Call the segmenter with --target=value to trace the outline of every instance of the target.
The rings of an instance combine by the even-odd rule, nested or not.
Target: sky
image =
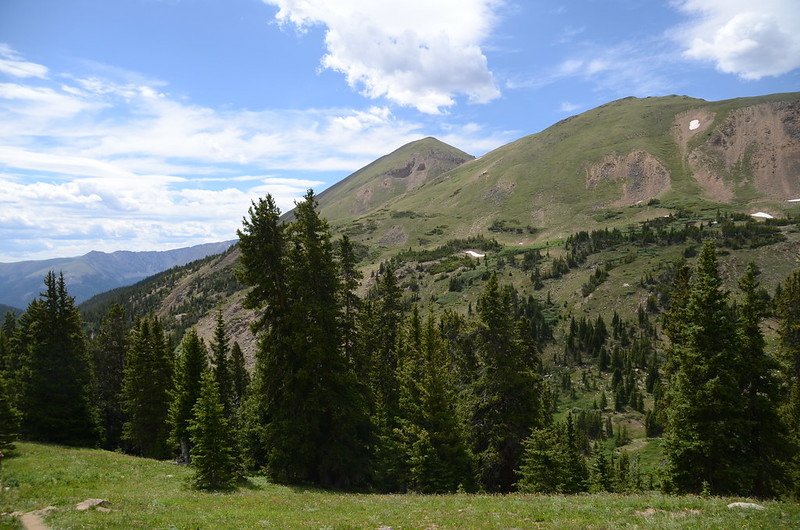
[[[800,90],[800,10],[796,0],[585,0],[579,1],[493,0],[0,0],[0,262],[81,255],[91,250],[161,250],[232,239],[252,200],[271,193],[285,212],[309,187],[319,192],[368,163],[410,141],[432,135],[477,157],[507,142],[542,130],[566,117],[618,98],[683,94],[710,100]]]

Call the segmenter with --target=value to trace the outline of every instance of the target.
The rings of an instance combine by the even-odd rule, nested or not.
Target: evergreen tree
[[[196,331],[193,327],[184,336],[176,363],[174,389],[169,411],[169,421],[171,428],[170,439],[173,445],[179,445],[182,462],[190,463],[191,457],[189,426],[192,419],[192,410],[200,395],[201,379],[207,368],[207,350],[202,340],[198,336]],[[216,382],[216,374],[212,373]]]
[[[226,335],[225,324],[221,308],[218,310],[213,340],[210,345],[211,353],[211,368],[219,389],[221,400],[225,409],[226,417],[231,419],[232,411],[232,389],[231,376],[228,359],[228,340]]]
[[[93,355],[97,382],[97,397],[101,420],[104,428],[105,437],[104,448],[112,450],[120,446],[124,417],[121,400],[125,358],[128,347],[128,336],[127,321],[124,309],[118,304],[113,304],[103,318],[96,336],[91,344],[91,350]]]
[[[123,410],[127,418],[123,426],[123,437],[127,450],[140,455],[153,458],[166,458],[170,454],[167,443],[168,433],[168,416],[173,378],[173,360],[166,341],[160,321],[152,314],[137,322],[131,334],[125,365],[123,381]]]
[[[500,290],[496,276],[492,274],[479,300],[477,342],[478,372],[470,393],[469,439],[477,461],[477,480],[480,486],[489,491],[510,491],[514,485],[523,443],[533,429],[544,425],[546,420],[542,405],[541,379],[537,373],[538,361],[535,351],[531,351],[529,343],[521,338],[521,328],[515,319],[513,290],[509,287]]]
[[[604,449],[598,446],[596,455],[593,461],[590,476],[590,486],[589,491],[595,493],[604,491],[609,492],[613,492],[613,471],[610,467],[610,464]]]
[[[786,406],[786,415],[790,429],[796,436],[800,437],[800,269],[787,279],[776,297],[777,307],[777,314],[780,324],[780,337],[782,345],[782,359],[788,370],[789,397]]]
[[[323,485],[349,486],[367,481],[369,425],[365,399],[358,391],[356,373],[344,352],[342,339],[339,272],[333,253],[329,225],[318,216],[313,192],[309,191],[302,202],[296,204],[294,221],[284,229],[276,226],[278,213],[270,196],[251,209],[251,218],[240,231],[243,271],[241,277],[253,287],[247,298],[248,305],[262,312],[254,329],[261,331],[256,366],[257,406],[253,407],[260,430],[249,427],[250,432],[260,432],[261,442],[266,449],[266,467],[272,479],[287,482],[312,482]]]
[[[188,427],[192,445],[192,464],[195,469],[194,486],[199,489],[227,489],[233,486],[236,478],[236,466],[234,461],[231,434],[215,379],[211,372],[205,371],[202,377],[199,396],[192,410],[192,418]]]
[[[17,410],[12,402],[8,384],[5,378],[0,375],[0,456],[0,460],[15,449],[14,441],[19,437],[20,427],[21,413]]]
[[[745,400],[744,417],[747,423],[746,438],[746,449],[747,465],[743,473],[748,482],[742,492],[762,497],[771,496],[782,490],[785,479],[785,461],[788,457],[789,449],[785,424],[781,421],[778,411],[780,385],[775,376],[780,368],[776,360],[766,354],[764,337],[759,326],[767,311],[767,306],[757,278],[760,272],[752,262],[738,284],[744,297],[738,307],[738,326],[739,344],[744,365],[740,384]]]
[[[234,342],[231,348],[230,366],[231,378],[232,402],[234,410],[238,410],[244,402],[245,398],[250,382],[250,376],[247,370],[243,353],[238,342]]]
[[[524,449],[521,459],[521,464],[517,473],[520,478],[517,484],[518,491],[533,493],[578,493],[587,489],[588,473],[584,459],[578,448],[572,416],[569,412],[566,421],[544,429],[534,429],[529,437],[523,443]]]
[[[400,370],[400,410],[399,427],[394,430],[397,439],[395,446],[400,448],[406,461],[397,468],[406,474],[397,481],[408,489],[425,493],[437,493],[455,491],[459,485],[467,487],[470,483],[469,457],[463,439],[456,413],[455,397],[452,391],[452,381],[446,367],[445,348],[439,329],[430,315],[423,329],[420,323],[416,306],[407,326],[405,347]]]
[[[23,415],[22,432],[28,439],[71,445],[94,446],[100,439],[99,417],[93,403],[94,380],[91,359],[87,351],[80,314],[74,304],[74,299],[68,295],[63,275],[57,276],[50,271],[45,278],[46,289],[40,300],[32,302],[28,307],[25,331],[25,361],[24,394],[21,405]]]
[[[789,490],[795,497],[800,496],[800,271],[796,271],[793,275],[789,277],[776,293],[776,315],[780,323],[779,332],[781,343],[781,361],[784,366],[785,380],[788,390],[782,410],[785,423],[789,430],[792,447],[793,457],[788,468],[792,485]]]
[[[666,451],[670,464],[670,481],[680,491],[699,492],[706,480],[712,493],[733,493],[742,490],[742,464],[746,459],[746,424],[742,415],[745,405],[740,386],[740,375],[744,369],[737,340],[735,315],[727,301],[727,293],[723,291],[713,242],[707,241],[703,247],[689,285],[688,295],[673,296],[673,306],[666,330],[672,342],[671,358],[675,372],[670,382],[667,408]]]

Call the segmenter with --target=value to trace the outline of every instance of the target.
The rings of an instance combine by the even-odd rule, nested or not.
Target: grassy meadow
[[[79,449],[20,442],[17,455],[3,461],[0,528],[21,528],[19,521],[8,513],[33,511],[48,506],[57,508],[44,517],[45,524],[52,528],[214,528],[404,528],[724,528],[800,528],[800,505],[774,501],[760,502],[766,510],[728,510],[727,504],[741,499],[687,496],[668,496],[658,493],[634,495],[603,494],[570,496],[510,495],[384,495],[364,493],[344,493],[271,484],[262,477],[252,477],[235,492],[211,493],[194,491],[188,485],[191,469],[170,463],[138,458],[99,450]],[[110,501],[110,512],[75,511],[75,504],[89,498],[101,498]]]

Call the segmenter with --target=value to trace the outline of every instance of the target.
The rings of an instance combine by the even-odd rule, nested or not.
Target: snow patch
[[[796,198],[798,199],[791,199],[787,201],[791,203],[800,202],[800,198]]]
[[[485,254],[482,254],[475,251],[469,250],[464,253],[474,258],[480,258],[485,257]]]
[[[696,130],[700,125],[700,121],[696,119],[692,120],[691,120],[689,124],[689,130]]]
[[[767,219],[775,219],[773,218],[775,217],[770,214],[763,212],[757,212],[750,215],[753,217]]]

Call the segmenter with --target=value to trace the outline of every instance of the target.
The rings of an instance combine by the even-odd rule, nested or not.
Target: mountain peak
[[[355,172],[319,195],[319,202],[326,212],[326,216],[330,221],[362,215],[381,207],[390,201],[420,187],[426,182],[476,157],[430,136],[406,144]]]

